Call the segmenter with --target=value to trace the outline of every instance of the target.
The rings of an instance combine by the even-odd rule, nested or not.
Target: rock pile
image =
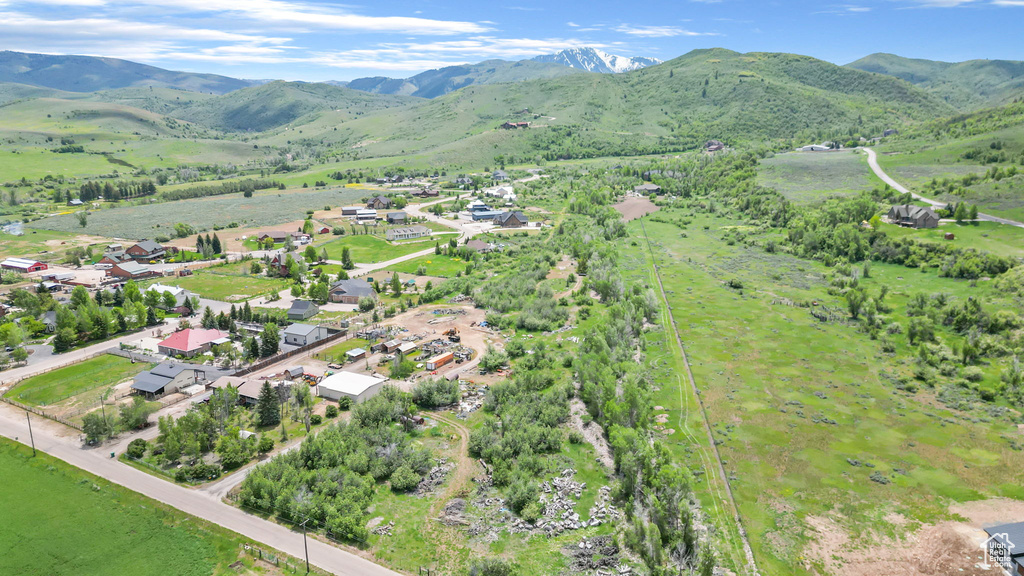
[[[441,458],[437,460],[437,465],[430,470],[423,478],[417,486],[414,494],[420,496],[428,494],[443,483],[447,475],[455,467],[445,458]]]
[[[597,571],[598,574],[632,574],[631,568],[624,565],[620,566],[619,549],[612,536],[598,536],[591,538],[585,538],[577,544],[567,546],[564,550],[566,555],[570,557],[569,568],[571,572],[592,572]]]
[[[386,524],[383,524],[373,528],[372,533],[377,535],[390,536],[393,534],[394,521],[390,521]]]

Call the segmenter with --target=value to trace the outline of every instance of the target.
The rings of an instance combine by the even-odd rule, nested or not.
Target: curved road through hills
[[[907,189],[896,181],[883,171],[877,161],[877,154],[872,148],[859,148],[867,153],[869,165],[875,174],[887,184],[896,190],[902,193],[910,193],[914,198],[925,202],[933,206],[940,207],[945,207],[948,203],[935,200],[924,197]],[[989,221],[1024,228],[1024,222],[1017,221],[994,216],[982,213],[978,213],[978,220]]]

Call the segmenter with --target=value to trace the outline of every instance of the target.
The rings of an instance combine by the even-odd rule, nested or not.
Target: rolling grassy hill
[[[961,110],[970,110],[1007,103],[1016,98],[1024,96],[1024,62],[1003,60],[976,60],[954,63],[900,57],[892,54],[879,53],[870,55],[846,65],[851,68],[900,78],[931,92]]]
[[[435,98],[470,85],[520,82],[534,79],[558,77],[582,72],[583,71],[558,64],[527,61],[512,62],[500,60],[488,60],[480,63],[446,67],[427,71],[405,79],[397,79],[382,77],[361,78],[353,80],[347,84],[348,88],[379,94],[395,94],[429,98]]]
[[[764,53],[742,54],[722,49],[699,50],[656,66],[618,75],[581,74],[502,85],[472,85],[428,102],[346,121],[328,112],[301,127],[303,135],[277,130],[262,135],[265,143],[283,145],[289,142],[334,147],[359,158],[416,155],[440,163],[490,163],[497,156],[520,158],[555,158],[662,152],[696,147],[711,137],[734,144],[791,138],[803,142],[857,134],[873,135],[889,127],[954,113],[953,107],[901,80],[845,68],[804,56]],[[508,131],[496,129],[505,120],[530,120],[533,124],[528,130]]]
[[[0,51],[0,82],[10,82],[74,92],[91,92],[122,87],[151,85],[222,94],[248,86],[250,82],[218,75],[177,72],[120,59],[86,56],[37,54],[6,51]]]
[[[176,95],[174,102],[165,97],[155,100],[142,102],[148,109],[163,108],[164,113],[177,118],[219,130],[242,132],[259,132],[279,127],[316,112],[334,111],[344,119],[354,118],[370,113],[395,107],[405,106],[417,100],[402,96],[374,95],[348,88],[329,85],[276,81],[262,85],[251,87],[214,98],[205,98],[188,94],[189,101],[177,100],[182,95]],[[109,97],[120,98],[127,96],[120,92],[114,92]]]

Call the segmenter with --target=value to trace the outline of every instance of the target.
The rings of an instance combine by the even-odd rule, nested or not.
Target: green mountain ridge
[[[1004,60],[973,60],[955,63],[907,58],[891,54],[876,53],[845,65],[850,68],[895,77],[907,81],[938,96],[961,111],[967,111],[1004,104],[1024,95],[1024,62]]]
[[[435,98],[470,85],[510,83],[582,73],[583,71],[558,64],[535,62],[527,60],[513,62],[501,60],[489,60],[480,63],[446,67],[427,71],[405,79],[378,77],[359,78],[348,82],[347,87],[362,91],[380,94],[393,94],[413,96],[424,98]]]

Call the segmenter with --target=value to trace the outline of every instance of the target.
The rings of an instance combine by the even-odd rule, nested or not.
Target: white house
[[[164,293],[169,293],[175,297],[176,306],[180,306],[184,305],[187,299],[192,297],[194,294],[187,290],[176,286],[170,286],[157,283],[146,288],[146,292],[152,290],[158,292],[162,297]]]
[[[303,346],[317,342],[324,339],[329,335],[326,327],[307,324],[296,323],[290,325],[283,330],[285,343],[292,345]]]
[[[361,403],[378,394],[386,380],[382,378],[349,372],[341,371],[325,378],[318,383],[318,396],[333,400],[338,400],[344,396],[350,398],[352,402],[356,404]]]

